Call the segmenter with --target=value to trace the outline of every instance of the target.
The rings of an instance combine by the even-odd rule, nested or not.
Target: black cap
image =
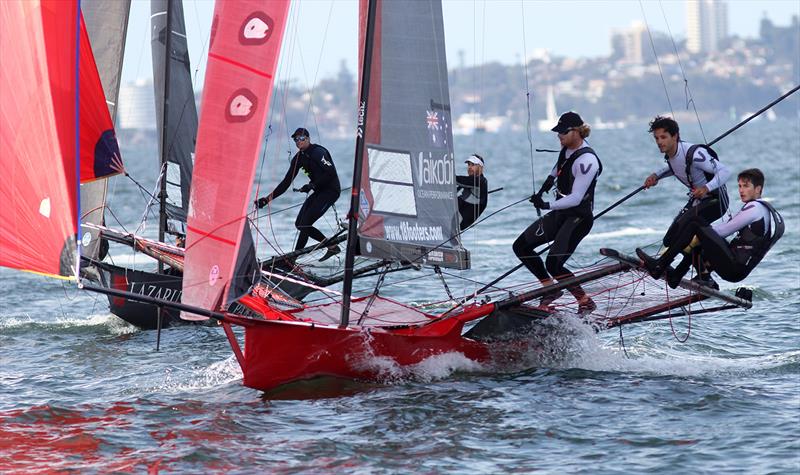
[[[298,136],[310,137],[310,134],[308,130],[304,128],[300,127],[301,128],[297,128],[291,136],[293,139]]]
[[[569,130],[573,128],[578,127],[584,124],[583,119],[576,113],[571,111],[565,113],[560,117],[558,122],[556,126],[551,129],[554,132],[561,133],[565,133]]]

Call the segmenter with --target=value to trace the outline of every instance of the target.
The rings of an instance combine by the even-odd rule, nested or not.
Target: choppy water
[[[105,300],[48,279],[0,270],[0,472],[205,472],[250,473],[255,471],[376,473],[627,472],[679,473],[700,472],[798,473],[800,467],[800,235],[800,126],[797,121],[782,124],[754,123],[719,144],[721,158],[736,171],[755,164],[767,173],[766,194],[787,219],[787,235],[745,283],[757,289],[754,309],[693,318],[689,341],[679,344],[666,320],[624,328],[624,351],[617,331],[598,334],[568,319],[555,323],[543,345],[546,350],[508,368],[482,368],[454,354],[435,358],[379,384],[313,382],[264,396],[241,385],[241,373],[220,330],[211,328],[178,327],[162,332],[160,353],[155,351],[156,332],[135,330],[108,313]],[[678,185],[670,181],[642,194],[598,221],[572,261],[574,267],[593,263],[601,246],[625,249],[657,241],[685,199]],[[662,162],[643,125],[634,130],[595,132],[591,139],[606,167],[597,191],[599,210],[639,185]],[[490,187],[504,186],[506,190],[492,196],[487,214],[530,193],[530,160],[525,136],[504,135],[457,138],[458,157],[477,150],[487,157]],[[474,269],[456,275],[485,282],[516,263],[509,245],[535,215],[527,203],[497,215],[464,239],[474,258]],[[419,274],[394,275],[382,293],[406,301],[441,300],[444,292],[435,279],[403,281]],[[128,183],[120,180],[112,189],[112,205],[129,229],[135,228],[144,202]],[[127,163],[134,175],[152,187],[148,150],[126,150]],[[292,247],[294,211],[274,215],[272,225],[281,247]],[[350,143],[329,143],[341,171],[351,162]],[[264,173],[263,182],[269,188],[283,172],[285,154],[268,160],[282,169]],[[478,284],[448,276],[448,282],[456,294],[473,291]],[[535,163],[538,184],[555,157],[537,153]],[[557,145],[552,135],[535,135],[536,147]],[[674,320],[674,333],[682,338],[689,329],[685,319]],[[520,271],[506,283],[521,283],[529,277]],[[299,196],[287,196],[275,205],[299,203]],[[727,126],[704,124],[707,130],[722,132]],[[687,124],[686,139],[697,137]],[[118,261],[131,262],[123,249]]]

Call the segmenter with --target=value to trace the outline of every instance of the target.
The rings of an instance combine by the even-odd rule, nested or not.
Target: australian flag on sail
[[[430,107],[426,112],[426,121],[430,146],[438,148],[448,148],[448,141],[450,125],[450,105],[436,103],[432,98],[430,101]]]

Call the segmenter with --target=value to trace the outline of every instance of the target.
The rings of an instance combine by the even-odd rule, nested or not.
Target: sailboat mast
[[[167,184],[168,138],[169,98],[172,49],[172,2],[177,0],[168,0],[167,4],[166,13],[165,52],[164,92],[161,149],[161,175],[159,199],[159,232],[158,237],[159,241],[164,242],[167,220],[166,210]],[[158,268],[158,273],[163,273],[164,269],[164,264],[159,259]]]
[[[342,308],[340,322],[340,327],[345,328],[349,323],[349,313],[351,300],[354,260],[357,243],[357,235],[358,219],[362,174],[362,166],[365,147],[365,139],[369,92],[376,12],[378,0],[368,0],[368,10],[362,68],[361,84],[354,164],[353,180],[350,207],[348,215],[348,228],[344,274]]]

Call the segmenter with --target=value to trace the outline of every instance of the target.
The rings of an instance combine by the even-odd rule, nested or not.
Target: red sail
[[[80,63],[79,67],[80,81],[79,101],[80,113],[80,182],[87,182],[119,173],[121,165],[119,149],[101,81],[96,65],[83,17],[81,17],[80,42]]]
[[[243,0],[234,2],[217,2],[213,18],[210,50],[202,101],[202,113],[198,133],[188,220],[182,302],[207,308],[217,308],[226,301],[241,245],[255,172],[272,91],[273,81],[288,11],[288,0],[260,1]]]
[[[76,0],[31,1],[27,0],[7,0],[0,3],[0,56],[2,60],[0,71],[0,166],[3,176],[3,184],[0,188],[0,265],[13,268],[52,275],[72,276],[75,272],[75,237],[77,229],[77,208],[76,119],[77,115],[76,76],[78,41],[78,5]]]

